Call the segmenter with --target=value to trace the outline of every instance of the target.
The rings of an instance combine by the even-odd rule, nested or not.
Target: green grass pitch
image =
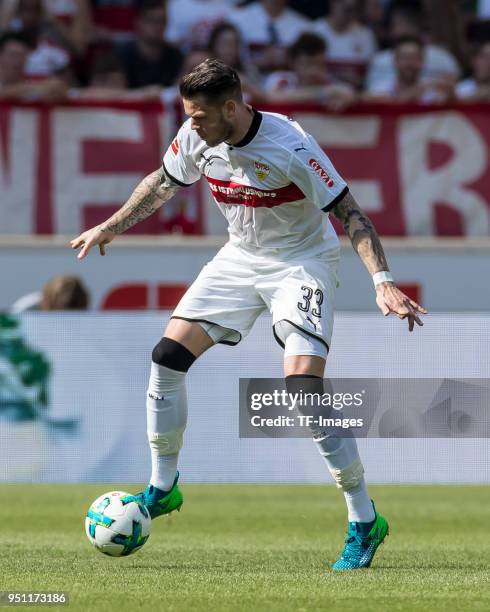
[[[135,555],[114,560],[95,551],[85,537],[83,518],[90,503],[103,492],[116,489],[136,491],[135,486],[95,485],[0,485],[0,590],[66,590],[70,596],[70,606],[56,609],[71,611],[221,611],[309,611],[324,610],[332,612],[461,611],[490,611],[490,487],[469,486],[371,486],[370,491],[380,511],[390,522],[390,535],[378,551],[371,568],[359,571],[334,573],[328,569],[343,545],[346,521],[342,495],[332,486],[183,485],[185,502],[181,513],[156,519],[148,544]]]

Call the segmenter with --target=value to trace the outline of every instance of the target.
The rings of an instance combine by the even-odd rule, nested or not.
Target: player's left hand
[[[427,314],[428,311],[404,294],[393,282],[383,282],[376,286],[376,303],[385,317],[391,313],[395,314],[401,319],[408,319],[409,331],[412,332],[416,323],[420,326],[424,325],[418,314]]]

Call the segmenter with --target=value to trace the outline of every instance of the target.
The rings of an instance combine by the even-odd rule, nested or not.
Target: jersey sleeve
[[[171,143],[163,157],[163,169],[168,179],[175,184],[183,187],[189,186],[199,180],[201,175],[195,160],[192,144],[192,137],[185,123],[180,129],[177,135]]]
[[[302,191],[307,199],[314,203],[317,207],[327,212],[334,208],[349,191],[346,183],[339,174],[326,154],[310,135],[304,141],[293,149],[290,154],[288,176]]]

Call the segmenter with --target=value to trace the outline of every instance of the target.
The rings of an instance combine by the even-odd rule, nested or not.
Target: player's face
[[[201,138],[205,141],[208,146],[216,146],[222,142],[229,139],[233,133],[234,129],[234,125],[226,108],[226,104],[222,107],[209,105],[203,97],[199,96],[191,100],[183,99],[183,103],[185,112],[191,119],[191,128],[196,131]]]

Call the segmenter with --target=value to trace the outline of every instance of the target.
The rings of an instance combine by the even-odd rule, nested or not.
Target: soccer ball
[[[116,557],[129,555],[140,549],[148,539],[151,527],[151,519],[147,508],[134,496],[128,493],[119,491],[112,491],[102,495],[93,502],[88,511],[85,520],[85,526],[87,537],[97,550],[105,554]]]

